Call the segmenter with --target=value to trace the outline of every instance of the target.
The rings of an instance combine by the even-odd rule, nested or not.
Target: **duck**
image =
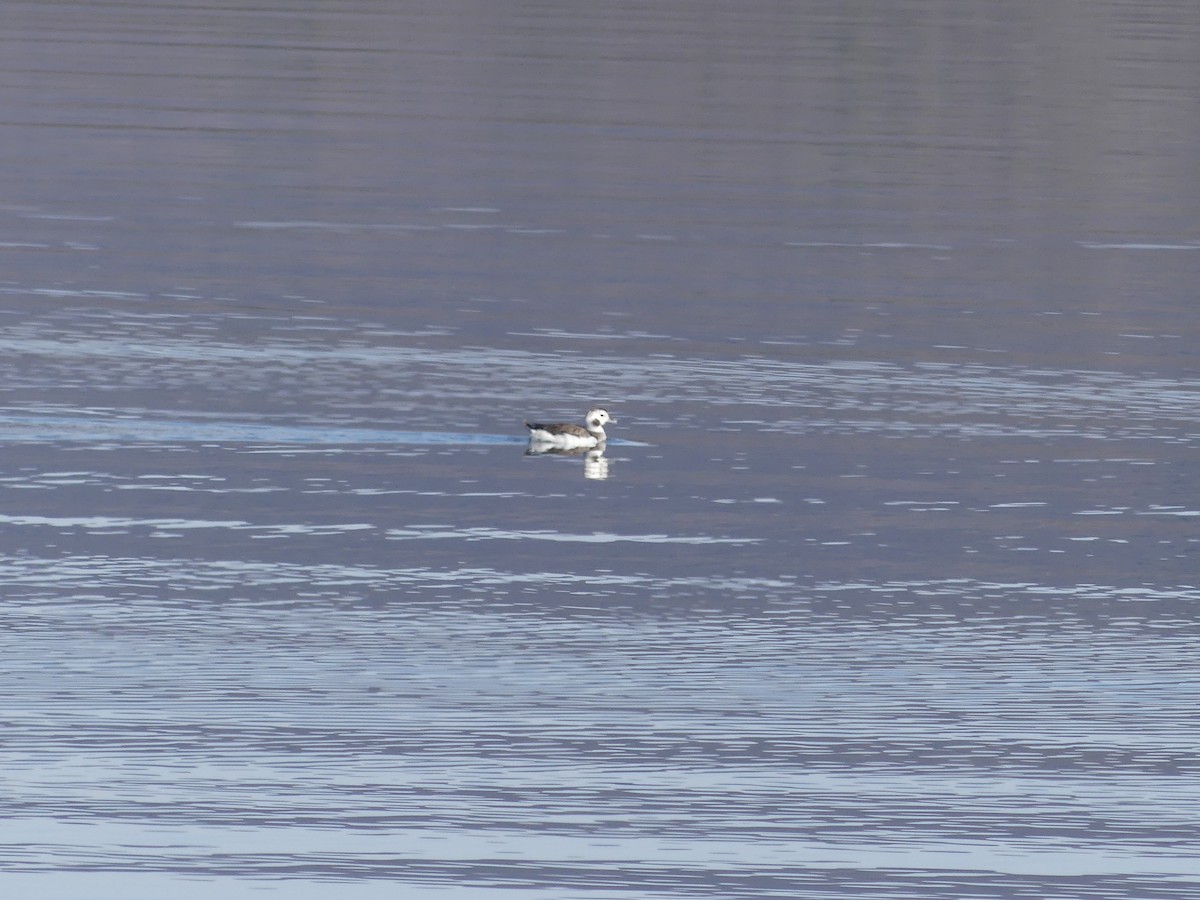
[[[526,421],[525,425],[529,430],[529,440],[532,445],[548,446],[560,449],[579,449],[592,448],[604,443],[607,438],[603,425],[617,422],[604,408],[592,408],[585,414],[585,427],[569,423],[539,423]]]

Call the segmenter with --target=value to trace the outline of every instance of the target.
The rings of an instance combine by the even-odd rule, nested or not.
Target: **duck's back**
[[[594,437],[584,427],[568,423],[533,423],[526,421],[525,426],[532,432],[542,432],[554,437],[571,437],[583,439]]]

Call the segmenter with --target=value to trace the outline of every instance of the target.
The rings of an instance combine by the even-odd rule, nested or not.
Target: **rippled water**
[[[984,3],[467,5],[220,3],[172,8],[143,3],[8,3],[0,40],[0,347],[0,674],[0,890],[13,897],[688,898],[1186,898],[1200,889],[1199,499],[1200,393],[1193,74],[1200,32],[1189,5]],[[604,449],[580,455],[528,454],[524,418],[577,420],[595,402],[617,415]]]

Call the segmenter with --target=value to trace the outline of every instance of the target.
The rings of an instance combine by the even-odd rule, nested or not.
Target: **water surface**
[[[1004,3],[457,5],[275,2],[253,6],[10,2],[0,43],[0,431],[0,667],[8,690],[0,711],[0,885],[12,896],[462,898],[1185,898],[1197,892],[1199,506],[1195,81],[1198,24],[1187,3]],[[527,455],[524,418],[576,420],[596,402],[619,418],[601,455]]]

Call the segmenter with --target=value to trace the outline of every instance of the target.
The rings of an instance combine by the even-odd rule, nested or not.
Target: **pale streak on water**
[[[1189,4],[1061,3],[657,4],[292,4],[8,3],[0,43],[0,433],[0,674],[0,891],[5,897],[688,898],[1185,898],[1200,890],[1198,370],[1195,83],[1199,30]],[[526,456],[523,417],[578,418],[590,402],[607,403],[620,420],[601,459]]]

